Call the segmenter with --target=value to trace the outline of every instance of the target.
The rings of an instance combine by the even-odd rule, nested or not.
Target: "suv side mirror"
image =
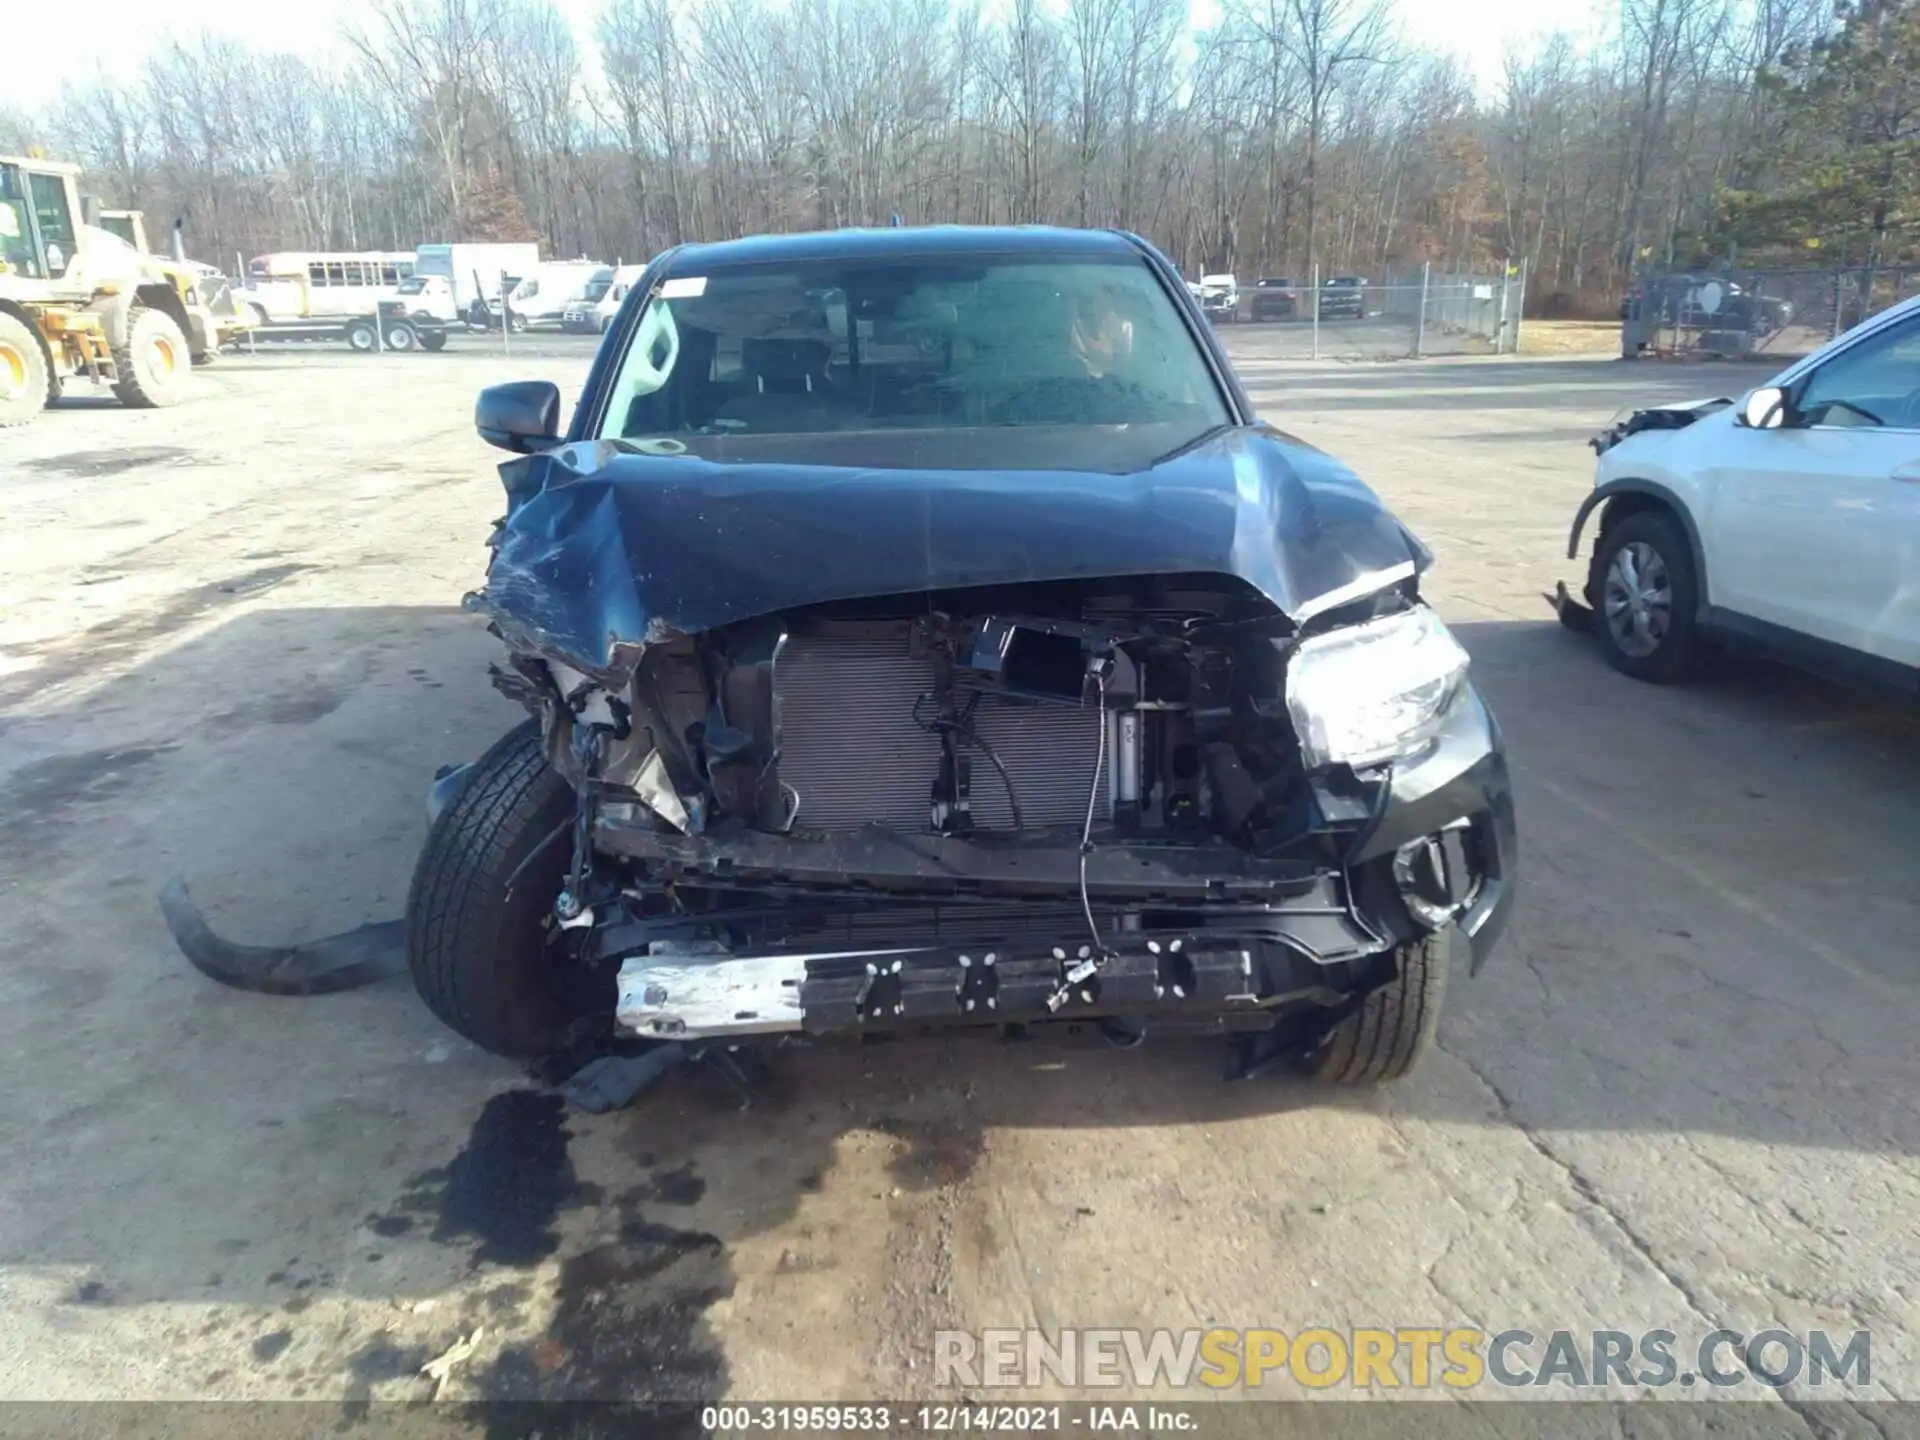
[[[560,395],[557,386],[548,380],[511,382],[487,387],[480,392],[475,409],[475,426],[482,439],[499,448],[523,454],[547,450],[559,444]]]
[[[1777,429],[1787,425],[1791,409],[1786,389],[1776,386],[1767,386],[1755,389],[1744,398],[1740,405],[1739,420],[1744,426],[1757,429]]]

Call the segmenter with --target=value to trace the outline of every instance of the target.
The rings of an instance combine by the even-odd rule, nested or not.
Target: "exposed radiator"
[[[932,717],[933,667],[910,655],[905,635],[884,637],[795,636],[782,651],[774,677],[782,707],[781,778],[799,797],[798,829],[845,831],[875,822],[916,834],[930,831],[930,798],[941,760],[941,739],[914,719],[917,701],[922,721]],[[1108,809],[1104,766],[1095,775],[1101,717],[1096,707],[1031,703],[987,691],[973,713],[973,729],[1007,767],[1028,828],[1081,825],[1091,787],[1097,787],[1096,814],[1104,820]],[[977,748],[971,751],[971,810],[975,829],[1007,831],[1014,827],[1005,784],[993,764]]]

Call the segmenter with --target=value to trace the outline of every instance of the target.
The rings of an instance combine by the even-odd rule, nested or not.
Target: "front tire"
[[[1622,673],[1647,682],[1666,684],[1684,680],[1696,665],[1699,649],[1697,630],[1698,588],[1690,547],[1678,524],[1666,514],[1642,510],[1605,529],[1595,553],[1588,587],[1601,648],[1611,666]]]
[[[126,344],[113,350],[116,377],[112,391],[123,405],[134,408],[160,408],[176,404],[184,397],[191,368],[189,346],[177,323],[166,312],[135,304],[128,315]]]
[[[431,1011],[457,1033],[495,1055],[521,1060],[550,1052],[575,1020],[593,1008],[613,1008],[611,983],[576,966],[551,913],[571,857],[569,830],[576,807],[572,789],[545,760],[538,723],[530,720],[513,729],[473,764],[463,785],[432,826],[411,881],[406,920],[408,961],[416,989]]]
[[[1366,1085],[1396,1080],[1410,1073],[1436,1044],[1437,1027],[1453,950],[1460,943],[1457,929],[1450,927],[1400,946],[1395,955],[1398,972],[1393,980],[1368,994],[1357,1009],[1342,1019],[1324,1041],[1301,1058],[1301,1069],[1312,1078],[1341,1084]]]
[[[38,336],[14,315],[0,313],[0,429],[20,425],[34,419],[51,401],[55,393],[47,356]]]
[[[447,338],[444,332],[421,332],[418,337],[421,347],[428,352],[438,352],[446,348]]]

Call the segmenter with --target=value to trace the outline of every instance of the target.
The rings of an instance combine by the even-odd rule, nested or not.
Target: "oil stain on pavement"
[[[476,1239],[475,1263],[527,1268],[555,1253],[560,1246],[557,1223],[561,1208],[584,1200],[571,1160],[564,1102],[560,1096],[533,1090],[512,1090],[491,1097],[475,1123],[465,1145],[443,1171],[434,1239],[441,1243]]]
[[[473,1379],[477,1397],[489,1402],[488,1427],[513,1425],[513,1402],[703,1400],[726,1392],[726,1359],[705,1321],[706,1311],[732,1293],[733,1280],[723,1241],[710,1232],[658,1223],[642,1213],[647,1205],[689,1206],[698,1202],[706,1185],[689,1163],[642,1180],[604,1208],[616,1231],[559,1260],[550,1320],[541,1333],[512,1341]],[[376,1233],[398,1235],[410,1229],[410,1214],[433,1223],[432,1238],[440,1244],[470,1244],[473,1264],[528,1271],[562,1252],[562,1213],[605,1203],[600,1188],[579,1180],[569,1150],[571,1135],[564,1100],[549,1092],[524,1088],[497,1094],[487,1102],[459,1153],[445,1167],[418,1175],[391,1215],[367,1217]],[[612,1417],[582,1406],[578,1413],[542,1411],[542,1432],[571,1435],[575,1421],[592,1427]]]

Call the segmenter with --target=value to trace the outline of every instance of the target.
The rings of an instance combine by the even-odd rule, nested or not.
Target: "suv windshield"
[[[742,266],[664,280],[650,298],[613,381],[599,435],[651,453],[837,465],[913,465],[937,468],[1044,468],[1115,471],[1137,469],[1230,421],[1231,413],[1202,351],[1153,273],[1143,261],[968,258],[875,262],[870,259]]]

